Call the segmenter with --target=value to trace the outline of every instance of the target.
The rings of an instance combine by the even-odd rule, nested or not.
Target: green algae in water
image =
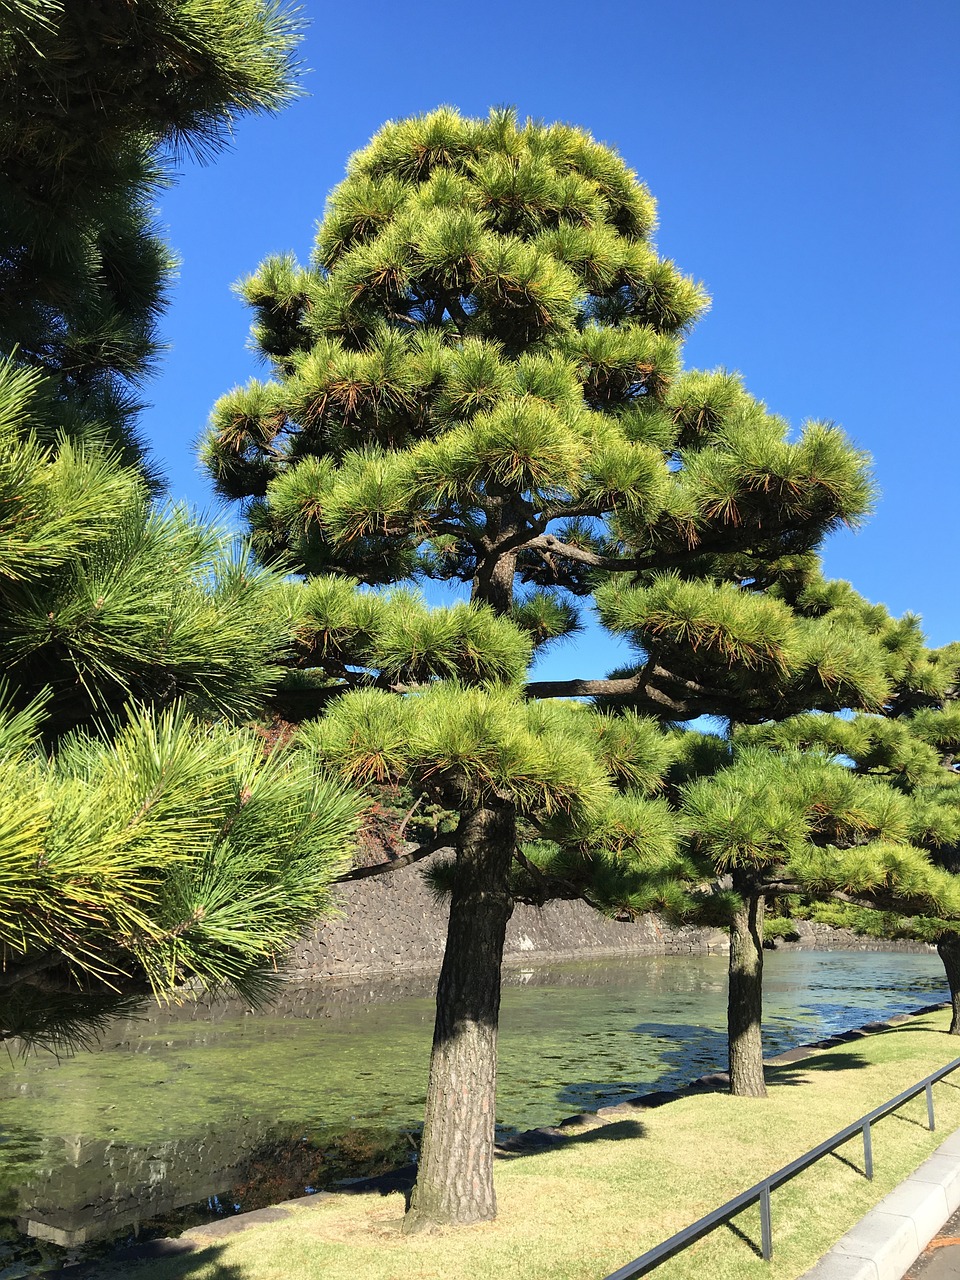
[[[289,989],[271,1011],[250,1014],[238,1005],[172,1010],[151,1009],[115,1028],[100,1049],[62,1061],[39,1057],[0,1071],[0,1099],[9,1142],[0,1148],[0,1187],[7,1189],[5,1212],[49,1230],[61,1243],[78,1245],[114,1230],[169,1233],[195,1222],[282,1199],[398,1163],[410,1153],[422,1116],[433,1018],[432,981],[408,977],[396,983]],[[507,974],[503,999],[497,1119],[506,1131],[553,1123],[570,1113],[684,1082],[725,1064],[726,961],[720,957],[662,957],[598,962]],[[943,998],[945,982],[935,955],[774,953],[766,966],[766,1044],[770,1052]]]
[[[432,1004],[426,999],[371,1007],[361,1019],[281,1019],[266,1014],[226,1016],[210,1026],[200,1021],[127,1024],[121,1042],[62,1061],[37,1059],[0,1076],[0,1096],[15,1095],[18,1121],[47,1133],[82,1135],[86,1138],[148,1144],[221,1124],[259,1117],[310,1126],[417,1122],[417,1106],[422,1106],[432,1023]]]

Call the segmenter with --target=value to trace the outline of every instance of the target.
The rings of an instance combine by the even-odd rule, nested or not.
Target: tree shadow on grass
[[[840,1072],[859,1069],[872,1065],[864,1055],[856,1053],[834,1053],[829,1052],[799,1059],[794,1063],[770,1066],[764,1070],[768,1084],[794,1086],[808,1083],[807,1077],[812,1073],[823,1072]]]
[[[181,1247],[173,1251],[153,1249],[148,1245],[135,1248],[107,1259],[70,1269],[71,1280],[138,1280],[186,1280],[206,1269],[205,1280],[249,1280],[249,1271],[235,1264],[218,1261],[225,1247],[221,1242],[194,1248]]]
[[[510,1160],[525,1156],[540,1154],[548,1151],[604,1142],[641,1139],[648,1136],[647,1127],[637,1120],[624,1120],[597,1124],[589,1128],[546,1128],[528,1131],[509,1139],[498,1147],[496,1154],[497,1160]]]

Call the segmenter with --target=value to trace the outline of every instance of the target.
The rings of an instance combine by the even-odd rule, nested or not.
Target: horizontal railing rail
[[[926,1093],[928,1128],[935,1131],[935,1119],[932,1086],[960,1066],[959,1057],[870,1112],[674,1235],[607,1276],[604,1280],[633,1280],[648,1273],[661,1263],[684,1249],[755,1202],[760,1202],[761,1254],[769,1262],[773,1253],[771,1206],[771,1191],[790,1179],[861,1132],[863,1141],[865,1176],[873,1179],[872,1125],[921,1093]]]

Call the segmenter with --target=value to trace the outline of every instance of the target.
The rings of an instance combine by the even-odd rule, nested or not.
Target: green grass
[[[736,1099],[720,1093],[687,1097],[600,1127],[576,1131],[568,1143],[547,1152],[498,1160],[496,1173],[500,1212],[496,1223],[404,1239],[400,1234],[401,1196],[341,1196],[294,1211],[283,1221],[251,1229],[189,1255],[149,1263],[103,1266],[96,1276],[146,1280],[435,1280],[597,1280],[960,1054],[960,1041],[946,1035],[946,1012],[925,1016],[768,1073],[771,1094],[767,1100]],[[724,1226],[657,1270],[656,1280],[793,1280],[960,1125],[960,1078],[935,1085],[938,1131],[929,1134],[922,1094],[874,1129],[875,1181],[862,1176],[862,1148],[859,1137],[773,1193],[774,1258],[771,1265],[758,1258],[759,1222],[755,1205],[738,1216],[734,1231]]]

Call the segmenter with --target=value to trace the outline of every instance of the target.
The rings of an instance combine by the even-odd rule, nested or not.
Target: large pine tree
[[[629,575],[643,597],[646,633],[666,639],[619,677],[526,684],[525,699],[615,694],[662,719],[728,714],[756,668],[777,669],[785,618],[735,585],[781,575],[838,524],[858,521],[871,502],[865,461],[834,427],[811,423],[797,439],[728,374],[681,373],[681,337],[707,303],[704,293],[653,248],[654,201],[616,153],[570,125],[521,124],[506,110],[477,122],[443,110],[387,125],[350,163],[346,179],[332,194],[308,267],[286,257],[269,258],[241,288],[256,317],[254,335],[273,375],[227,394],[216,406],[203,456],[222,494],[245,501],[258,551],[315,577],[315,609],[303,626],[299,668],[288,692],[305,717],[329,702],[328,717],[309,735],[355,780],[396,768],[440,789],[458,815],[455,867],[446,875],[451,923],[441,977],[422,1162],[407,1227],[485,1219],[495,1212],[492,1178],[495,1042],[503,936],[519,873],[531,898],[554,858],[613,865],[621,845],[635,870],[667,892],[677,865],[670,815],[659,824],[669,839],[642,850],[650,812],[631,820],[622,794],[600,838],[596,811],[581,823],[582,796],[562,787],[569,751],[542,712],[524,711],[518,691],[464,692],[465,670],[476,683],[481,627],[510,622],[538,648],[578,630],[583,599],[609,574]],[[392,625],[369,614],[408,608],[403,592],[384,601],[362,589],[420,576],[466,586],[473,606],[418,625],[415,647],[377,648]],[[605,742],[602,787],[623,793],[633,759],[658,782],[669,753],[648,750],[658,732],[635,715],[626,729],[583,715],[583,739]],[[455,617],[459,659],[443,661]],[[423,687],[444,676],[460,683],[437,692]],[[698,655],[692,671],[683,644]]]
[[[148,492],[156,479],[137,444],[132,389],[150,366],[170,254],[155,232],[150,204],[174,147],[214,148],[242,112],[277,107],[295,91],[290,60],[295,27],[281,9],[262,0],[103,0],[96,4],[7,2],[0,5],[0,352],[0,597],[0,658],[6,680],[0,692],[0,1036],[45,1043],[85,1037],[130,998],[151,990],[169,995],[188,979],[214,986],[229,982],[254,995],[290,941],[327,903],[328,884],[347,862],[358,809],[354,796],[317,778],[319,764],[307,751],[266,753],[261,735],[233,726],[256,711],[277,679],[279,657],[291,644],[289,593],[280,577],[256,568],[227,535],[204,526],[183,510],[155,508]]]

